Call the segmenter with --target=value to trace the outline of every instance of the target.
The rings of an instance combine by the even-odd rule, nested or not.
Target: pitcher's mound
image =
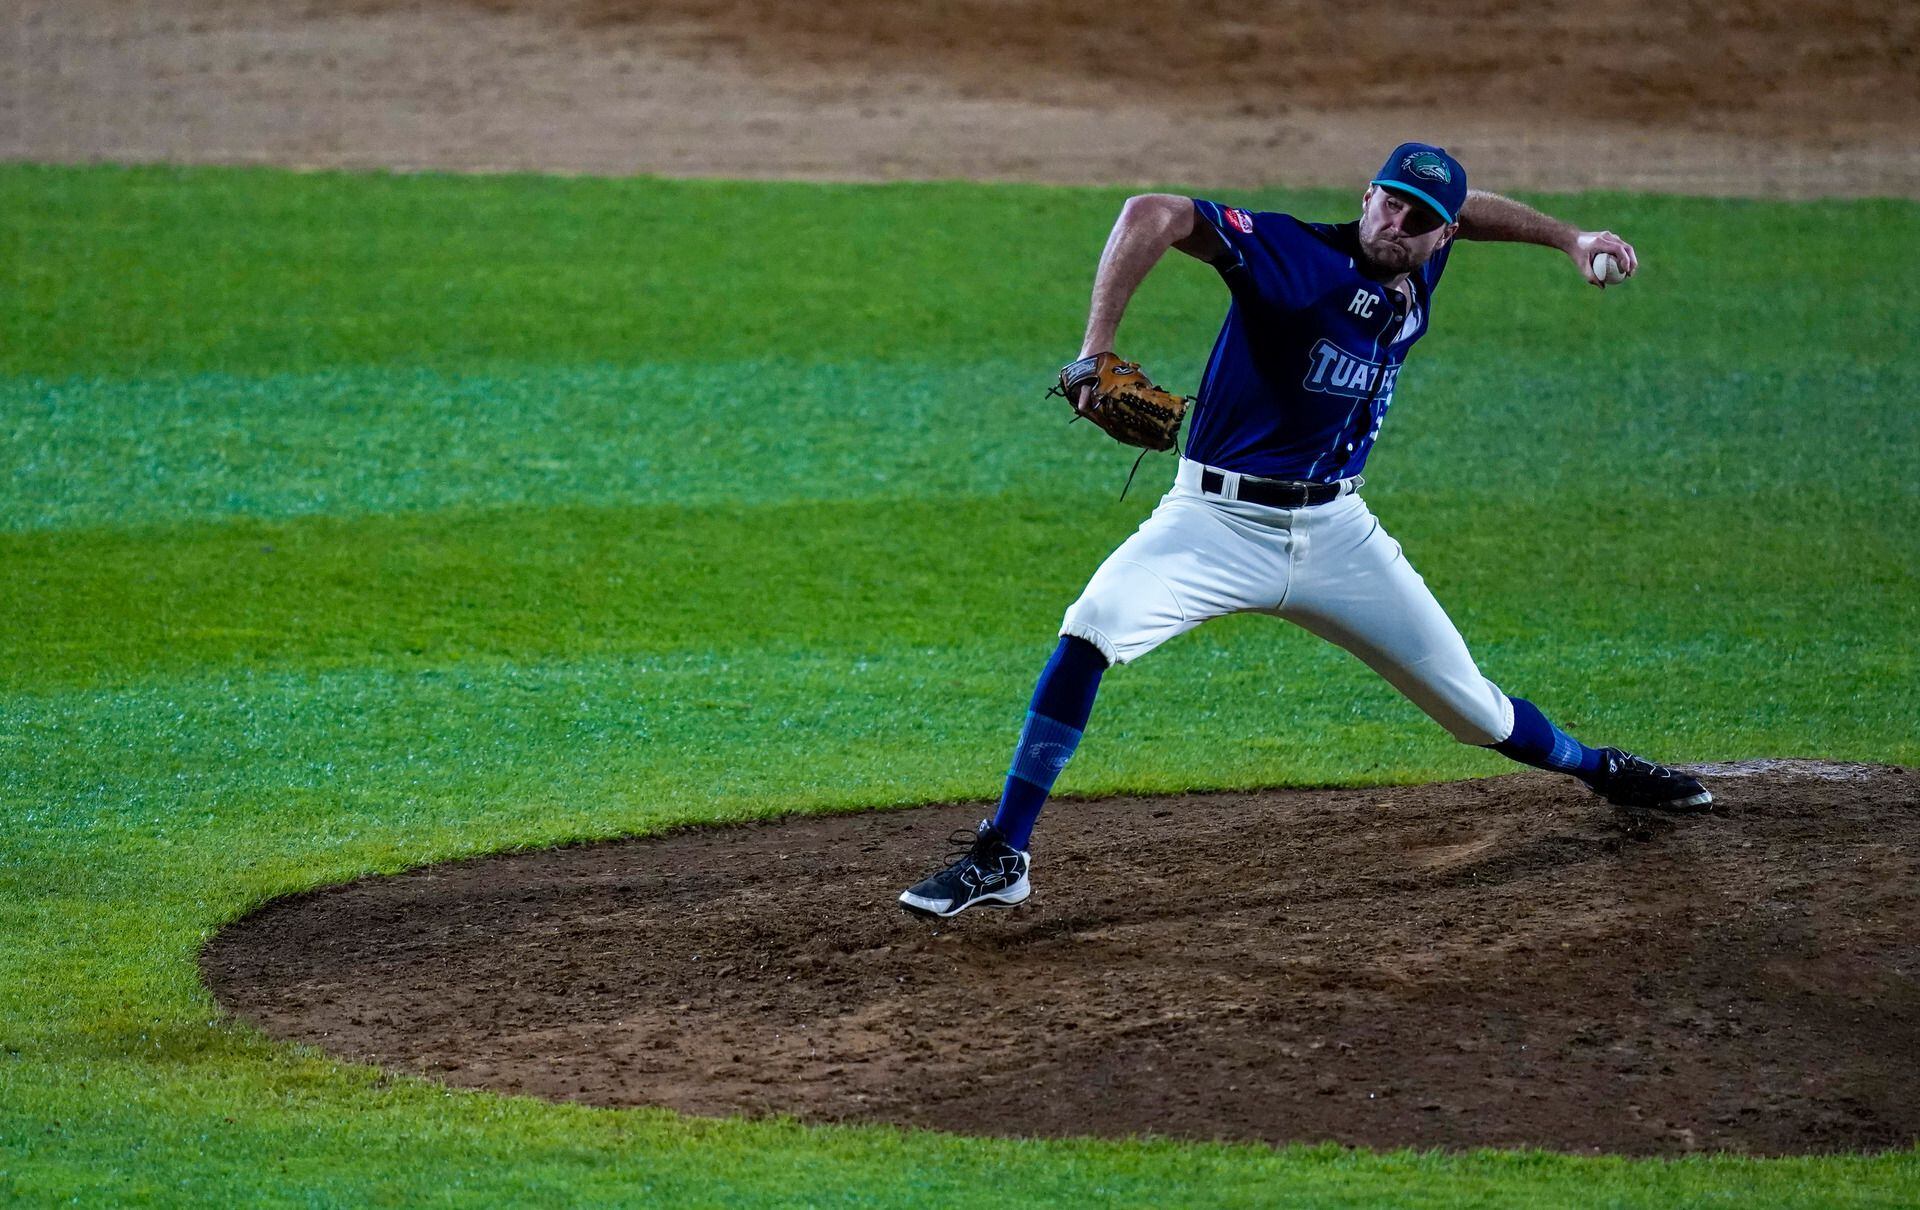
[[[890,1122],[976,1134],[1169,1136],[1403,1147],[1533,1146],[1646,1154],[1701,1149],[1786,1153],[1907,1147],[1920,1131],[1920,776],[1910,769],[1749,761],[1706,769],[1717,813],[1680,820],[1620,814],[1564,779],[1542,773],[1409,788],[1212,794],[1055,803],[1042,822],[1029,904],[932,926],[895,908],[896,892],[939,862],[947,835],[981,816],[979,804],[690,830],[650,839],[473,860],[291,898],[228,928],[207,947],[203,969],[222,1004],[276,1036],[458,1084],[610,1105],[658,1104],[697,1114],[784,1113],[815,1121]]]

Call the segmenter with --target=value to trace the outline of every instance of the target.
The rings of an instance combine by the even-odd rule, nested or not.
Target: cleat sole
[[[931,901],[914,896],[909,892],[902,892],[897,901],[900,907],[911,915],[929,919],[949,919],[973,907],[1012,908],[1024,903],[1031,895],[1031,887],[1024,881],[1011,892],[1002,893],[998,892],[977,897],[949,910],[941,910]]]

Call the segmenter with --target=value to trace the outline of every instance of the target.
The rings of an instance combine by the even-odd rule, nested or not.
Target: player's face
[[[1364,195],[1359,235],[1363,251],[1379,268],[1396,274],[1410,271],[1425,263],[1454,233],[1455,225],[1445,223],[1426,206],[1382,187],[1369,186]]]

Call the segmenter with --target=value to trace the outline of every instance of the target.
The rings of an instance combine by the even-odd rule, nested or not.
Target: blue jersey
[[[1186,457],[1217,467],[1262,477],[1330,483],[1359,474],[1379,432],[1407,353],[1427,329],[1432,297],[1452,246],[1450,241],[1408,277],[1413,298],[1410,310],[1397,293],[1360,273],[1357,222],[1336,225],[1305,222],[1283,213],[1250,213],[1195,198],[1196,214],[1219,233],[1230,250],[1215,264],[1233,297],[1201,383],[1187,439]]]

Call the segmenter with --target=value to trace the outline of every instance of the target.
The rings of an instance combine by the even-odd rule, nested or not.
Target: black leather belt
[[[1323,504],[1336,498],[1343,492],[1340,484],[1325,484],[1261,479],[1242,476],[1236,499],[1271,507],[1294,508]],[[1203,492],[1219,495],[1224,493],[1225,477],[1217,471],[1205,470],[1200,477]]]

